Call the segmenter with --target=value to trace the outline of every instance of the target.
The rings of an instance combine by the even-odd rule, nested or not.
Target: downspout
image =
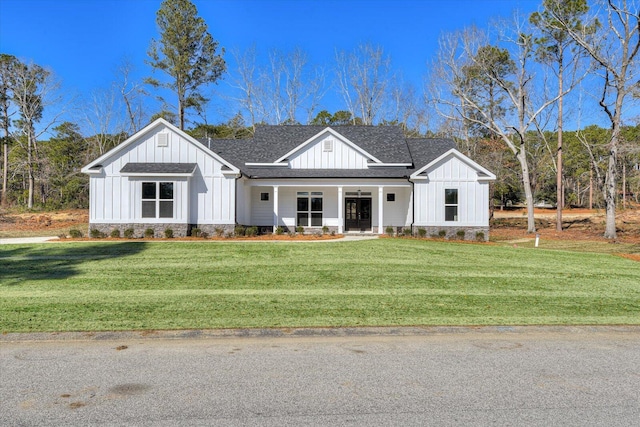
[[[411,229],[413,235],[415,219],[416,214],[415,209],[415,198],[414,187],[414,183],[411,181],[410,176],[405,176],[405,177],[410,184],[411,192],[412,198],[411,196],[412,212],[412,216]]]
[[[235,194],[235,199],[234,204],[235,202],[234,213],[234,222],[237,226],[238,224],[238,219],[237,221],[238,211],[238,185],[237,187],[238,180],[242,177],[242,173],[239,169],[239,174],[236,175],[235,182],[235,187],[236,187],[234,192]]]

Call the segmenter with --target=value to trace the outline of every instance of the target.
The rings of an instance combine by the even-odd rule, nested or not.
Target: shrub
[[[476,241],[485,241],[485,236],[484,232],[480,231],[477,231],[475,235]]]
[[[226,238],[230,238],[234,237],[234,233],[230,231],[226,233],[225,236]]]
[[[124,237],[130,239],[130,238],[134,238],[134,229],[132,228],[126,228],[123,233]]]
[[[405,237],[409,237],[412,236],[412,231],[410,227],[405,227],[402,232]]]
[[[277,228],[276,226],[275,233],[276,235],[280,235],[284,234],[284,228],[280,226],[278,226]]]
[[[83,236],[82,232],[80,230],[76,229],[70,229],[69,234],[71,238],[82,238]]]
[[[147,228],[146,230],[145,228],[144,234],[145,238],[153,238],[155,233],[153,228]]]
[[[445,238],[447,234],[447,231],[445,230],[439,230],[438,235],[438,237],[443,238]]]
[[[385,228],[385,232],[389,237],[393,237],[394,233],[394,228],[392,226],[388,226]]]
[[[303,235],[304,233],[304,227],[302,226],[298,226],[295,228],[296,232],[297,233]]]
[[[465,238],[466,233],[465,230],[458,230],[456,233],[457,237],[462,240],[466,239]]]
[[[113,229],[110,234],[110,237],[113,238],[119,238],[121,237],[120,230],[118,229]]]
[[[335,236],[336,234],[336,232],[332,230],[330,233],[331,236]]]
[[[90,230],[90,237],[93,238],[101,238],[105,237],[105,234],[99,230],[94,228],[93,228],[91,229]]]
[[[329,227],[325,225],[325,226],[322,227],[322,234],[327,234],[329,231]]]
[[[191,236],[194,237],[200,237],[202,232],[200,228],[195,227],[191,229]]]
[[[253,227],[248,227],[245,232],[245,235],[249,237],[253,237],[257,235],[258,233],[258,228],[255,226],[251,226]]]
[[[166,228],[164,231],[165,238],[173,238],[174,236],[173,230],[170,228]]]
[[[204,239],[206,239],[210,236],[209,235],[207,232],[203,231],[201,231],[200,236],[201,237]]]
[[[224,228],[219,227],[215,227],[214,230],[215,233],[217,237],[223,237],[225,232]]]
[[[244,226],[240,225],[236,225],[238,226],[235,226],[234,231],[235,236],[245,236],[245,234],[246,230]]]
[[[425,228],[420,227],[419,229],[418,227],[418,234],[420,238],[422,238],[426,237],[427,231]]]

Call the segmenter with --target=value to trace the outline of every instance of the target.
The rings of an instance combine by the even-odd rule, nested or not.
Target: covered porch
[[[242,190],[245,206],[239,213],[238,223],[251,226],[282,228],[292,231],[301,226],[307,231],[320,232],[324,228],[339,234],[348,233],[359,233],[382,234],[387,226],[398,227],[410,227],[413,222],[413,186],[409,181],[403,180],[340,182],[328,180],[313,180],[292,182],[285,180],[265,182],[247,179]]]

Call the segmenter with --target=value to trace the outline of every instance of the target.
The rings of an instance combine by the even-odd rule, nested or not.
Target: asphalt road
[[[0,426],[72,425],[187,426],[202,425],[240,426],[249,425],[280,426],[464,425],[535,426],[640,426],[640,328],[513,328],[429,329],[409,335],[389,333],[295,336],[207,336],[199,333],[149,336],[131,334],[56,338],[45,334],[32,341],[21,341],[26,335],[0,338]]]

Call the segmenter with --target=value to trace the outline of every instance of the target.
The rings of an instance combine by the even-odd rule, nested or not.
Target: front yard
[[[640,263],[610,254],[552,250],[541,248],[402,239],[382,239],[356,242],[274,243],[99,241],[37,245],[0,245],[0,332],[35,331],[60,331],[338,326],[423,325],[640,324]]]

